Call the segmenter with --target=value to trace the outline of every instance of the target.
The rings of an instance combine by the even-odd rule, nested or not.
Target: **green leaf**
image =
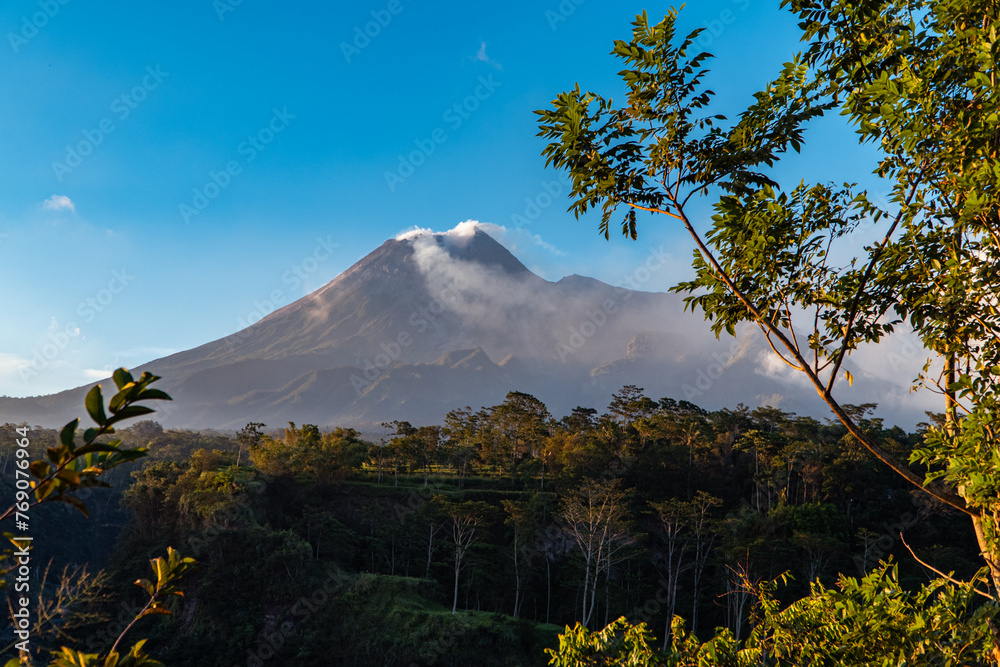
[[[60,433],[60,440],[62,444],[71,450],[73,449],[75,442],[74,443],[75,433],[80,420],[77,418],[65,425]]]
[[[113,424],[123,420],[139,416],[142,416],[154,413],[154,409],[145,406],[135,405],[129,405],[119,409],[108,421],[107,424]]]
[[[85,400],[85,406],[92,419],[100,426],[104,426],[107,420],[104,408],[102,392],[100,385],[95,385],[87,394]]]
[[[140,393],[139,400],[173,400],[166,392],[156,389],[145,389]]]
[[[134,382],[133,376],[125,368],[120,368],[115,370],[112,377],[118,390],[122,390],[125,386]]]
[[[79,499],[71,495],[57,495],[51,498],[51,500],[57,502],[64,502],[78,509],[85,517],[89,518],[89,514],[86,505]]]
[[[120,452],[119,447],[108,443],[90,443],[92,444],[85,445],[75,450],[75,454],[79,456],[95,452]]]

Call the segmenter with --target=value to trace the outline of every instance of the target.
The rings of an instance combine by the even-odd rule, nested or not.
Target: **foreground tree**
[[[578,216],[597,206],[602,210],[600,229],[607,238],[613,217],[621,211],[623,235],[637,237],[637,212],[649,212],[679,221],[695,242],[695,278],[678,286],[689,306],[703,309],[717,336],[747,322],[759,327],[777,357],[805,376],[850,434],[886,465],[921,490],[969,517],[992,584],[983,594],[993,602],[1000,587],[1000,473],[996,416],[1000,398],[1000,117],[1000,91],[997,80],[997,3],[987,0],[783,0],[800,18],[808,50],[790,60],[732,125],[714,111],[703,65],[711,56],[690,51],[698,32],[675,40],[676,11],[654,26],[644,14],[637,17],[631,42],[616,41],[613,52],[626,63],[622,76],[629,92],[623,105],[577,88],[558,96],[551,110],[538,111],[548,164],[567,170],[572,181],[571,209]],[[882,343],[900,324],[914,332],[931,355],[919,381],[944,397],[945,421],[931,429],[909,462],[898,459],[861,427],[839,398],[838,383],[854,383],[844,363],[859,346]],[[800,150],[807,122],[835,109],[850,119],[862,143],[872,143],[880,152],[873,170],[891,192],[884,200],[850,185],[796,183],[788,189],[777,182],[771,168],[790,150]],[[692,198],[719,193],[711,228],[702,235],[689,215]],[[880,229],[880,239],[858,252],[851,238],[862,224]],[[1000,662],[1000,647],[993,645],[993,660]],[[919,463],[926,475],[908,467]]]
[[[673,619],[671,645],[660,652],[653,648],[654,640],[643,624],[633,625],[622,617],[600,632],[590,632],[578,624],[560,636],[559,650],[549,650],[551,666],[568,667],[615,665],[690,667],[760,665],[792,666],[805,665],[837,666],[876,665],[978,665],[989,659],[989,632],[987,620],[992,611],[978,604],[974,584],[953,587],[943,580],[932,582],[913,594],[900,587],[895,566],[884,565],[861,580],[843,576],[835,589],[817,583],[811,584],[811,595],[783,609],[775,597],[778,583],[749,584],[756,602],[756,624],[749,638],[742,645],[728,629],[720,631],[713,639],[703,643],[686,631],[681,617]]]
[[[17,453],[17,479],[26,481],[26,485],[19,484],[14,504],[0,515],[0,521],[16,519],[19,530],[27,530],[29,509],[45,502],[65,502],[88,516],[87,505],[75,494],[82,489],[111,486],[100,478],[115,467],[144,457],[148,450],[143,447],[127,449],[119,438],[111,438],[116,432],[115,425],[127,419],[154,413],[153,409],[140,403],[152,400],[171,400],[166,393],[149,387],[160,378],[145,372],[138,380],[121,367],[112,374],[117,391],[106,406],[101,385],[94,386],[85,397],[85,407],[95,426],[86,429],[78,441],[79,418],[67,424],[61,429],[58,445],[47,450],[47,459],[30,462],[28,456],[28,428],[17,429],[19,449]],[[183,558],[169,546],[167,558],[156,558],[149,561],[155,575],[155,581],[142,579],[134,582],[149,594],[149,598],[105,654],[84,653],[65,646],[54,652],[49,667],[163,667],[161,663],[149,657],[143,649],[146,640],[139,640],[125,654],[119,653],[118,646],[126,634],[139,619],[149,615],[172,613],[162,605],[166,598],[183,595],[176,587],[176,580],[196,565],[192,558]],[[15,644],[21,655],[6,662],[6,667],[33,664],[30,652],[30,610],[22,605],[14,623],[14,631],[23,640]],[[16,560],[18,574],[24,576],[29,567],[32,546],[26,538],[5,532],[3,536],[18,548],[17,552],[7,549],[2,558]],[[12,568],[0,570],[0,587],[5,586]]]

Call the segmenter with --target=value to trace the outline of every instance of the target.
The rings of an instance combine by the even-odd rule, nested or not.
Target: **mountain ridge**
[[[323,426],[363,424],[404,418],[415,423],[439,423],[449,409],[497,405],[511,389],[531,393],[545,402],[554,414],[566,414],[576,405],[603,408],[613,392],[628,384],[643,386],[652,397],[670,396],[717,407],[753,400],[739,391],[747,386],[767,397],[788,393],[788,384],[762,370],[763,345],[742,346],[738,355],[713,337],[701,316],[684,311],[682,298],[672,294],[634,291],[575,274],[552,282],[535,275],[500,243],[479,227],[460,233],[420,233],[387,240],[323,287],[273,312],[238,333],[140,365],[134,371],[151,371],[164,378],[160,384],[175,400],[156,413],[162,424],[191,428],[238,428],[250,421],[313,423]],[[22,399],[0,399],[0,418],[56,426],[80,414],[83,395],[92,384],[51,395]]]

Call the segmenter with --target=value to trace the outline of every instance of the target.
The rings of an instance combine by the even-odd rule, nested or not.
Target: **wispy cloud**
[[[428,228],[421,228],[415,227],[403,231],[396,235],[396,240],[411,240],[426,235],[447,235],[453,240],[465,239],[472,236],[477,228],[483,230],[514,253],[527,247],[536,246],[556,256],[564,256],[566,253],[550,243],[542,239],[540,235],[531,233],[519,228],[511,229],[501,225],[473,220],[467,220],[446,231],[435,231]]]
[[[69,210],[75,213],[75,205],[69,197],[64,195],[54,195],[44,201],[42,205],[44,209],[57,211],[62,210]]]
[[[0,376],[12,376],[18,373],[22,370],[30,367],[33,362],[29,359],[20,357],[14,354],[6,353],[0,353]]]
[[[481,45],[474,58],[477,61],[486,63],[498,70],[503,70],[502,65],[497,61],[489,57],[486,52],[486,42],[482,42]]]

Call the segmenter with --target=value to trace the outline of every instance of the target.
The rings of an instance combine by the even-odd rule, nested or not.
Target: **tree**
[[[137,381],[125,368],[118,368],[111,376],[118,390],[105,407],[101,384],[94,386],[85,396],[85,409],[97,426],[84,430],[81,443],[77,444],[78,418],[66,424],[59,433],[59,444],[47,450],[47,460],[28,461],[29,440],[27,427],[18,429],[17,478],[26,480],[33,476],[26,489],[19,486],[14,504],[0,515],[0,522],[15,517],[21,531],[31,508],[46,502],[65,502],[88,516],[87,506],[74,494],[81,489],[110,486],[100,478],[115,467],[146,456],[147,448],[124,449],[120,439],[107,439],[116,433],[115,425],[129,418],[151,414],[155,411],[140,403],[151,400],[171,400],[167,393],[148,387],[161,378],[145,371]],[[150,658],[143,649],[146,640],[138,640],[124,656],[117,651],[119,644],[137,620],[148,615],[172,613],[162,605],[164,598],[182,595],[174,581],[195,566],[194,559],[181,557],[172,547],[168,547],[168,558],[154,558],[150,563],[156,577],[155,582],[143,579],[135,582],[149,594],[149,599],[117,638],[106,655],[87,654],[65,646],[53,653],[51,667],[162,667],[161,663]],[[4,537],[18,548],[17,553],[9,549],[3,554],[3,559],[16,555],[22,570],[31,557],[31,545],[21,537],[5,532]],[[16,622],[15,632],[23,641],[15,644],[23,657],[28,658],[28,635],[20,636],[27,627]],[[0,570],[0,587],[6,586],[9,569]],[[19,657],[6,662],[6,667],[15,667],[23,663]]]
[[[712,109],[712,92],[705,87],[707,54],[691,52],[697,33],[675,40],[676,11],[653,26],[644,13],[635,20],[632,41],[616,41],[613,53],[625,62],[626,103],[621,105],[579,88],[559,95],[550,110],[540,111],[540,135],[550,140],[543,152],[549,164],[570,172],[572,209],[578,216],[597,206],[602,209],[600,230],[607,238],[613,215],[623,209],[622,233],[636,239],[638,211],[678,220],[695,242],[694,278],[677,286],[691,308],[702,308],[717,336],[747,321],[760,328],[776,357],[807,379],[849,433],[890,469],[927,494],[968,516],[995,590],[1000,589],[1000,471],[994,458],[1000,438],[995,426],[1000,399],[1000,177],[996,35],[1000,6],[990,1],[914,0],[783,0],[800,19],[807,52],[790,60],[732,125]],[[877,345],[900,326],[913,331],[931,356],[918,381],[943,395],[945,422],[931,429],[908,463],[887,450],[845,410],[838,386],[855,381],[846,364],[852,352],[864,345]],[[801,150],[806,123],[834,109],[849,119],[860,140],[879,151],[873,172],[891,193],[883,201],[852,185],[798,183],[787,189],[777,182],[771,168],[791,150]],[[702,234],[690,216],[692,197],[719,193],[710,229]],[[869,222],[880,232],[880,239],[859,251],[851,242],[858,227]],[[1000,646],[994,646],[994,660],[1000,662]],[[927,474],[908,467],[919,463]]]
[[[579,548],[584,561],[584,573],[581,621],[588,628],[596,605],[598,581],[602,575],[607,578],[612,567],[623,559],[623,549],[634,542],[628,523],[627,509],[624,502],[625,492],[619,489],[619,480],[615,479],[609,482],[590,480],[585,481],[574,494],[564,497],[560,517]]]
[[[463,409],[453,410],[446,415],[442,435],[447,439],[445,444],[448,460],[459,475],[459,488],[463,486],[468,464],[474,460],[476,456],[475,444],[479,428],[479,415],[471,412],[471,408],[467,406]]]
[[[548,423],[551,418],[546,406],[531,394],[511,390],[507,395],[503,403],[490,409],[483,421],[483,426],[492,439],[495,450],[493,454],[495,460],[502,465],[505,460],[509,462],[509,466],[512,476],[519,462],[528,458],[537,457],[543,441],[549,434]]]
[[[643,389],[634,385],[626,385],[614,395],[608,409],[614,420],[624,427],[628,426],[639,420],[650,416],[657,409],[657,403],[643,394]]]
[[[394,429],[394,436],[390,441],[389,445],[393,450],[398,452],[409,462],[411,469],[420,468],[424,473],[424,486],[427,486],[432,463],[438,456],[442,432],[440,426],[427,426],[415,427],[407,421],[393,421],[382,425]]]
[[[663,553],[655,554],[665,570],[664,586],[666,590],[667,624],[665,631],[664,649],[668,640],[670,624],[675,614],[677,589],[681,573],[684,568],[685,545],[680,535],[693,519],[691,508],[687,503],[674,499],[670,499],[657,503],[650,503],[660,527],[664,541]]]
[[[693,591],[693,597],[691,623],[692,632],[697,633],[699,605],[699,596],[701,581],[712,550],[716,534],[714,528],[715,521],[711,516],[712,509],[722,505],[722,500],[703,491],[698,491],[691,503],[692,512],[691,521],[691,530],[694,553],[693,558],[693,575],[692,579]]]
[[[600,631],[592,632],[578,622],[574,628],[566,627],[566,632],[559,637],[560,641],[558,649],[545,649],[551,657],[549,664],[555,667],[603,667],[612,665],[641,666],[651,667],[664,664],[662,659],[650,644],[653,638],[643,623],[631,625],[623,616]]]
[[[250,447],[250,459],[257,468],[267,474],[277,476],[305,475],[320,483],[342,480],[352,472],[360,468],[368,458],[370,444],[361,440],[359,433],[353,429],[338,427],[324,434],[317,425],[305,424],[300,428],[290,421],[281,440],[265,435],[261,436],[258,442]]]
[[[537,507],[536,498],[523,501],[504,499],[501,502],[507,516],[504,521],[513,528],[512,555],[515,577],[515,589],[513,617],[518,619],[523,596],[522,571],[522,565],[519,559],[520,553],[524,546],[523,542],[534,525]]]
[[[478,529],[486,522],[491,510],[490,506],[480,501],[469,501],[458,503],[443,501],[444,509],[450,520],[450,526],[453,544],[455,545],[454,562],[454,590],[452,614],[456,613],[460,578],[461,573],[467,564],[466,556],[469,550],[479,537]]]
[[[265,423],[255,422],[250,422],[243,427],[237,434],[238,453],[236,465],[239,466],[244,449],[251,449],[259,444],[263,435],[260,429],[264,427]]]
[[[436,549],[434,539],[437,534],[444,527],[448,517],[445,511],[445,501],[443,496],[437,494],[419,507],[416,513],[420,523],[427,526],[427,556],[424,577],[430,579],[430,572],[433,561],[433,556]]]
[[[672,646],[661,652],[652,648],[653,639],[642,624],[634,625],[622,618],[599,633],[592,633],[578,625],[561,635],[558,651],[549,649],[550,665],[577,667],[596,665],[670,665],[674,667],[695,667],[769,664],[781,667],[797,665],[963,665],[982,664],[989,659],[989,631],[986,620],[992,612],[987,606],[977,606],[974,586],[949,586],[943,579],[923,585],[915,594],[902,589],[894,566],[884,565],[861,580],[843,576],[835,588],[827,588],[818,583],[811,584],[811,595],[783,610],[774,595],[778,583],[747,584],[757,604],[757,623],[743,646],[725,629],[704,644],[684,629],[683,619],[675,618],[672,628]]]

